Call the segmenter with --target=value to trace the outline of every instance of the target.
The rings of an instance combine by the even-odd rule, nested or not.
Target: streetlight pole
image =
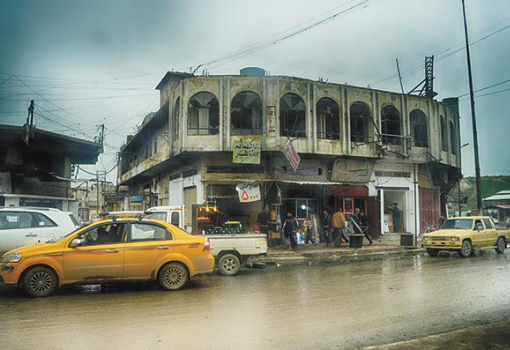
[[[466,15],[465,6],[464,0],[462,0],[463,15],[464,21],[464,25],[466,48],[467,59],[468,69],[469,83],[471,106],[473,135],[475,166],[476,184],[477,208],[479,213],[482,207],[481,188],[481,179],[480,172],[479,153],[478,149],[477,128],[475,112],[475,107],[473,85],[472,76],[470,55],[469,44]]]

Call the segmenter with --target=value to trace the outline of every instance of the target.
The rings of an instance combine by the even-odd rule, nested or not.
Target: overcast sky
[[[104,123],[106,127],[106,150],[96,167],[88,167],[89,171],[110,170],[115,166],[115,155],[128,134],[132,134],[147,113],[157,110],[159,106],[158,92],[154,89],[167,70],[188,71],[200,65],[197,74],[238,74],[239,69],[248,66],[262,67],[272,75],[285,75],[306,78],[400,92],[395,59],[399,60],[405,92],[409,91],[423,79],[425,56],[435,55],[434,86],[438,99],[460,96],[461,128],[462,150],[464,175],[474,175],[472,127],[461,0],[339,0],[335,1],[267,0],[168,1],[102,0],[75,1],[67,0],[1,0],[0,5],[0,124],[23,125],[30,99],[35,99],[37,127],[91,140],[97,135],[97,126]],[[510,174],[510,113],[506,101],[510,99],[510,0],[466,0],[471,49],[474,89],[479,91],[475,96],[481,171],[482,175]],[[242,57],[203,65],[256,44],[262,48]],[[298,31],[338,13],[334,18],[300,33]],[[115,179],[116,171],[111,171],[109,178]]]

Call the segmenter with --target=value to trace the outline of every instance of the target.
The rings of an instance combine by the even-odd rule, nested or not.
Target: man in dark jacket
[[[330,234],[331,226],[331,215],[330,215],[328,210],[324,209],[322,218],[321,219],[321,226],[323,234],[324,239],[326,243],[326,246],[329,246],[331,242]]]
[[[283,225],[282,230],[283,233],[286,239],[290,239],[291,249],[296,250],[298,246],[297,243],[297,232],[299,228],[299,225],[297,219],[293,217],[293,216],[292,212],[288,211],[287,213],[287,217]]]

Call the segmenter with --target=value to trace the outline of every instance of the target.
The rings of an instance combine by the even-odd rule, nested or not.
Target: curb
[[[338,250],[328,250],[318,249],[314,251],[308,251],[304,250],[292,251],[282,250],[282,252],[268,252],[267,256],[261,257],[257,260],[268,265],[273,265],[277,266],[286,265],[293,265],[307,263],[347,262],[352,261],[376,260],[391,256],[399,256],[418,255],[424,253],[425,249],[421,248],[407,247],[392,247],[367,250],[360,249]]]

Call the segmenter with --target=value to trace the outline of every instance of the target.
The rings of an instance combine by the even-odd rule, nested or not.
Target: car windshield
[[[80,221],[80,220],[75,217],[73,213],[68,213],[69,216],[75,227],[81,227],[83,225]]]
[[[469,230],[472,228],[473,220],[471,219],[449,219],[445,221],[445,222],[441,227],[442,230],[447,229],[465,229]]]
[[[167,213],[165,212],[152,212],[152,213],[145,216],[145,218],[150,219],[154,219],[158,220],[167,221]]]

